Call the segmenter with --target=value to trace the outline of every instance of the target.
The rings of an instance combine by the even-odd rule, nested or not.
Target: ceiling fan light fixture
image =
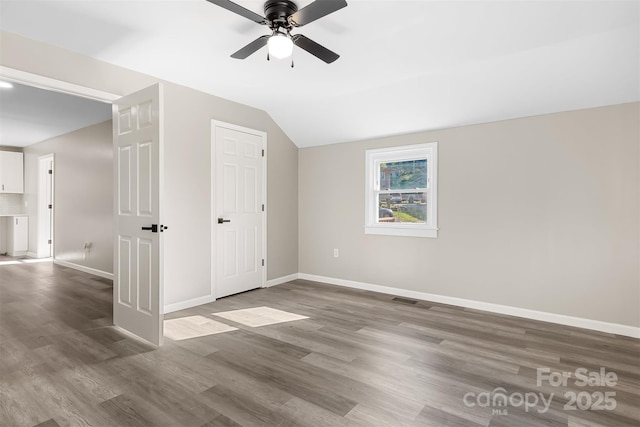
[[[281,59],[286,58],[291,56],[293,51],[293,42],[290,37],[285,34],[280,33],[276,33],[269,38],[268,43],[268,47],[269,55],[274,58]]]

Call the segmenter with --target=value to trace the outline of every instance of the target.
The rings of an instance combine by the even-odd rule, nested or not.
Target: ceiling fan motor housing
[[[264,8],[266,19],[276,27],[283,27],[289,29],[291,26],[287,18],[299,10],[294,2],[287,0],[269,0],[265,2]]]

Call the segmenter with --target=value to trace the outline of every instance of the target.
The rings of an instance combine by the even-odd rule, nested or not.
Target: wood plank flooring
[[[49,263],[0,265],[0,426],[367,426],[640,426],[640,340],[444,305],[299,280],[271,288],[245,293],[165,316],[168,320],[197,315],[238,329],[184,340],[166,340],[166,345],[157,350],[111,328],[112,282]],[[214,313],[264,306],[309,318],[252,328],[218,316]],[[584,369],[584,373],[615,372],[615,385],[578,385],[575,370]],[[537,385],[539,368],[572,374],[565,385],[555,385],[546,379]],[[540,399],[550,402],[546,408]]]

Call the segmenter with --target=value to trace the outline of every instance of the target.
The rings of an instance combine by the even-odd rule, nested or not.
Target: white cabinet
[[[29,222],[27,216],[14,216],[12,217],[8,217],[7,232],[7,251],[9,256],[21,256],[26,254],[28,250],[28,228]]]
[[[0,151],[0,193],[24,193],[23,153],[19,152]]]

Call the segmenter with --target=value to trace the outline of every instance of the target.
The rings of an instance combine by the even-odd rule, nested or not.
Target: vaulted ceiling
[[[295,68],[290,68],[290,60],[266,60],[266,48],[243,60],[231,59],[229,55],[261,35],[268,34],[268,29],[203,0],[145,1],[98,0],[64,1],[0,0],[0,29],[18,34],[258,108],[267,111],[298,147],[305,147],[577,109],[628,102],[640,100],[640,1],[522,1],[456,1],[348,0],[349,6],[295,31],[319,42],[342,56],[330,66],[298,48],[294,53]],[[263,15],[263,1],[236,0],[244,7]],[[298,0],[300,9],[311,0]]]

